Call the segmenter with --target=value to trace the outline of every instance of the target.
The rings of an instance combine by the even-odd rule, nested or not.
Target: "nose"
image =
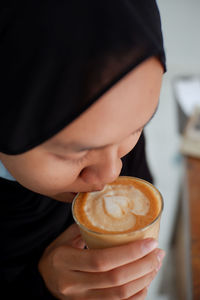
[[[82,170],[81,175],[80,175],[83,181],[89,185],[95,190],[101,190],[105,184],[109,183],[115,180],[119,175],[121,171],[122,166],[122,162],[119,156],[118,155],[118,150],[116,146],[110,146],[103,149],[97,151],[100,153],[96,153],[93,163],[92,163],[88,166]]]

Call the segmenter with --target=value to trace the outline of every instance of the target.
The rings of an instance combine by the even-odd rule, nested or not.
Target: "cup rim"
[[[105,236],[113,235],[117,236],[118,235],[128,235],[130,234],[139,232],[144,231],[153,225],[160,217],[163,211],[164,207],[164,202],[163,197],[161,193],[154,185],[147,181],[143,179],[137,177],[129,176],[119,176],[116,180],[119,178],[128,178],[133,179],[137,181],[141,181],[148,185],[154,190],[158,193],[159,197],[160,197],[161,205],[159,213],[155,219],[150,223],[144,227],[136,230],[133,230],[129,232],[116,232],[118,233],[112,232],[114,233],[106,232],[100,232],[90,229],[79,222],[74,213],[74,207],[76,200],[78,197],[82,192],[77,193],[77,194],[73,200],[72,205],[72,214],[75,221],[79,226],[81,228],[84,230],[89,232],[90,233],[101,236],[102,235],[107,235]],[[113,182],[109,183],[112,184],[112,183]]]

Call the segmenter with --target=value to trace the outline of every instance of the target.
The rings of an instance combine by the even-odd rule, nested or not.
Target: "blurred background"
[[[184,295],[181,296],[180,288],[178,283],[179,279],[176,271],[178,267],[174,247],[174,239],[176,239],[177,223],[177,218],[180,207],[180,191],[183,185],[184,167],[184,161],[183,157],[180,153],[180,142],[181,136],[179,130],[179,111],[174,91],[175,79],[184,76],[200,76],[200,70],[200,1],[198,0],[157,0],[161,15],[167,61],[167,72],[164,77],[158,112],[145,130],[147,142],[147,154],[150,167],[155,179],[155,184],[161,192],[164,198],[165,208],[162,216],[159,245],[165,250],[167,254],[164,261],[164,265],[159,274],[149,289],[148,300],[187,300],[194,299],[190,292],[183,292]],[[189,289],[190,281],[188,277],[189,269],[186,272],[186,281]]]

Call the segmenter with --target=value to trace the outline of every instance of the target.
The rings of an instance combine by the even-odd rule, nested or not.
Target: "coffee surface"
[[[105,187],[102,191],[89,193],[81,193],[75,203],[74,210],[76,217],[81,224],[90,229],[98,232],[119,233],[128,232],[142,228],[149,224],[157,217],[160,208],[158,198],[153,189],[140,182],[124,179],[121,179],[116,182],[105,186]]]

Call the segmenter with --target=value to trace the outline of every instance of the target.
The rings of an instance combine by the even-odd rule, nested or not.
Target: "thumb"
[[[83,240],[82,239],[78,225],[74,223],[69,227],[62,233],[49,245],[48,250],[52,250],[62,245],[69,246],[76,248],[84,248],[85,246],[85,244]]]
[[[72,224],[67,230],[62,233],[64,240],[66,235],[66,240],[65,244],[71,246],[75,248],[79,248],[83,249],[86,245],[82,238],[79,228],[77,224]]]

